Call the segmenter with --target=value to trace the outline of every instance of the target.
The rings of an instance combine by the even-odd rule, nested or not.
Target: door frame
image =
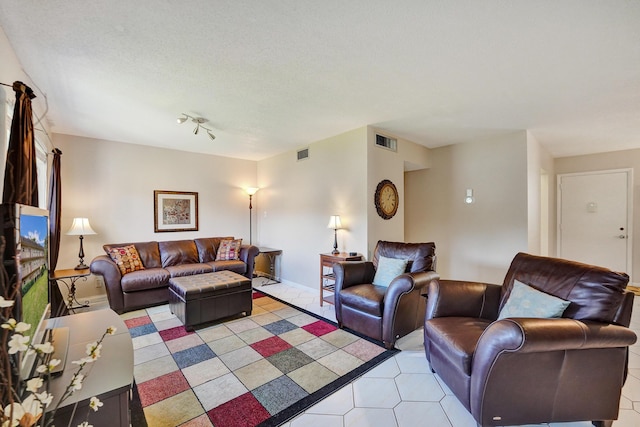
[[[561,252],[561,234],[562,202],[561,182],[563,177],[594,175],[601,175],[609,173],[626,173],[627,177],[627,221],[626,228],[627,236],[626,240],[627,250],[627,258],[626,262],[628,271],[626,272],[632,279],[633,267],[633,255],[632,257],[633,246],[633,168],[621,168],[619,169],[612,169],[592,171],[568,173],[558,174],[556,178],[557,209],[556,218],[556,252],[559,256]]]

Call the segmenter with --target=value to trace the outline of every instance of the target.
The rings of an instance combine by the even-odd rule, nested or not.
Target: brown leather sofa
[[[435,280],[430,283],[424,329],[425,353],[433,371],[438,374],[480,425],[486,426],[578,421],[590,420],[595,425],[610,425],[611,420],[617,419],[621,392],[627,373],[628,346],[636,342],[636,335],[629,327],[634,295],[625,290],[629,277],[603,268],[555,258],[542,257],[519,253],[513,260],[502,285],[448,280]],[[496,320],[514,287],[514,280],[570,302],[560,318],[507,318]]]
[[[434,243],[410,243],[379,241],[375,247],[372,261],[353,261],[336,263],[333,269],[335,276],[335,310],[339,328],[345,327],[382,342],[386,348],[393,348],[397,339],[421,327],[424,320],[426,305],[421,293],[426,292],[427,285],[438,277],[434,270],[436,260]],[[373,284],[381,256],[391,258],[409,260],[404,273],[394,279],[387,288]]]
[[[169,281],[171,277],[183,276],[223,270],[229,270],[252,279],[255,257],[260,253],[256,246],[242,245],[239,254],[239,260],[215,261],[221,239],[233,239],[233,237],[213,237],[211,238],[198,238],[191,240],[141,242],[103,245],[105,252],[112,248],[135,245],[145,270],[134,271],[122,275],[118,267],[108,255],[99,255],[91,261],[90,268],[92,273],[103,277],[110,306],[113,310],[119,313],[166,303],[169,301]]]

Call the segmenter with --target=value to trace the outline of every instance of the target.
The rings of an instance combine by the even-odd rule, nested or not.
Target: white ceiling
[[[32,83],[48,96],[48,118],[53,132],[258,160],[369,124],[429,147],[476,140],[525,128],[556,157],[635,148],[640,148],[640,1],[636,0],[483,0],[403,0],[235,0],[231,1],[125,0],[1,0],[0,23]],[[176,119],[182,112],[206,117],[218,138],[211,142],[204,132],[195,136],[190,122],[178,126]]]

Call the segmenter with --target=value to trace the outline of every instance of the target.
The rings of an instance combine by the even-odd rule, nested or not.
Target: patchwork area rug
[[[149,427],[168,426],[263,427],[280,425],[393,355],[397,350],[389,351],[367,339],[337,328],[334,323],[254,290],[253,315],[205,325],[189,333],[171,312],[168,305],[128,313],[123,316],[133,338],[134,348],[134,375],[144,416]]]

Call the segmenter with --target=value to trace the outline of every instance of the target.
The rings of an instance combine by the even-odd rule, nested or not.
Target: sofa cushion
[[[405,272],[408,260],[402,259],[391,258],[380,256],[377,269],[373,280],[373,284],[379,286],[388,287],[393,279]]]
[[[233,236],[229,237],[223,237],[201,238],[194,239],[198,252],[199,258],[200,263],[206,263],[211,261],[215,261],[217,252],[220,244],[220,240],[233,240]]]
[[[107,253],[118,267],[122,275],[139,270],[144,270],[144,267],[135,246],[133,245],[129,245],[127,246],[110,248]]]
[[[442,317],[430,319],[425,322],[424,331],[425,336],[429,338],[431,348],[436,347],[441,355],[450,361],[451,366],[460,367],[466,375],[470,375],[471,371],[472,361],[477,342],[484,331],[492,322],[491,320],[467,317]]]
[[[220,242],[215,261],[239,260],[240,248],[242,244],[242,239],[225,239]]]
[[[226,270],[234,272],[242,275],[246,275],[245,274],[247,270],[247,265],[243,261],[237,260],[232,260],[228,261],[213,261],[206,263],[213,268],[213,271],[219,271]]]
[[[380,286],[376,286],[372,284],[362,284],[348,287],[340,291],[340,299],[342,306],[347,306],[359,311],[378,317],[382,317],[383,309],[383,304],[384,298],[387,288]]]
[[[167,270],[160,268],[149,268],[142,271],[137,271],[124,275],[121,280],[121,287],[124,292],[130,292],[143,291],[156,288],[168,287],[168,282],[171,276]]]
[[[545,293],[537,290],[514,279],[514,283],[508,299],[499,314],[498,320],[511,317],[546,318],[560,318],[570,302]]]
[[[214,272],[211,266],[205,263],[194,263],[192,264],[183,264],[171,266],[166,267],[166,270],[170,273],[171,277],[177,277],[197,274]]]
[[[169,241],[159,242],[159,248],[162,261],[162,267],[167,268],[165,267],[185,264],[194,264],[199,263],[198,253],[195,242],[192,240],[181,240],[177,241]]]

